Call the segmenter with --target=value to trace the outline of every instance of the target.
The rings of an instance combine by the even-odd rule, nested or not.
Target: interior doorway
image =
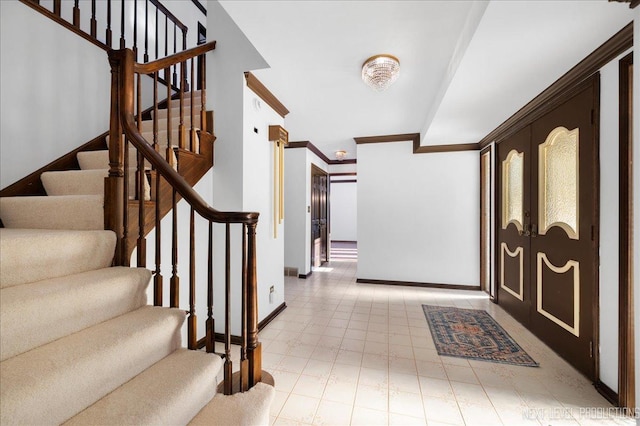
[[[329,261],[330,251],[328,233],[329,183],[328,174],[318,167],[312,164],[311,167],[311,203],[310,207],[311,211],[311,263],[312,267],[319,267],[323,264]]]

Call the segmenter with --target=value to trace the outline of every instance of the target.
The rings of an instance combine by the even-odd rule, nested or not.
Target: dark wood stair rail
[[[129,265],[127,244],[129,199],[127,182],[129,178],[128,155],[129,146],[137,151],[136,194],[142,194],[145,176],[145,164],[150,163],[157,189],[163,181],[172,188],[172,272],[170,287],[169,307],[179,307],[179,278],[177,274],[178,245],[176,203],[179,195],[190,205],[189,272],[188,348],[197,349],[199,341],[196,335],[195,246],[194,223],[196,213],[208,223],[208,241],[207,318],[205,324],[206,335],[203,339],[208,352],[215,352],[215,334],[213,312],[213,223],[223,224],[225,229],[225,264],[224,277],[225,299],[224,352],[224,381],[221,387],[225,394],[247,390],[270,376],[261,369],[261,345],[258,338],[256,255],[256,229],[259,214],[250,212],[222,212],[210,207],[161,154],[157,140],[152,144],[143,137],[139,129],[141,121],[141,94],[140,75],[152,73],[156,79],[159,72],[179,63],[183,75],[189,59],[192,65],[195,58],[215,48],[214,41],[147,64],[136,64],[131,49],[111,50],[109,56],[112,71],[109,159],[110,164],[109,175],[105,180],[105,228],[113,230],[117,236],[116,256],[114,261],[115,265]],[[231,333],[231,227],[239,223],[242,229],[241,276],[242,289],[241,308],[241,346],[239,371],[234,374],[230,355]],[[160,246],[160,220],[156,207],[156,267],[154,273],[154,305],[163,306]],[[146,267],[146,244],[144,227],[140,226],[137,242],[137,266]],[[169,128],[167,158],[171,160],[171,151],[187,147],[186,138],[180,137],[179,148],[172,148]],[[179,93],[181,124],[183,113],[184,91],[182,87]],[[139,218],[145,217],[145,202],[139,202]],[[154,105],[157,113],[157,83],[154,87]],[[202,114],[204,114],[205,85],[202,94]],[[206,132],[206,121],[202,120],[202,132]],[[157,132],[157,126],[154,122],[154,140]],[[171,116],[166,120],[170,127]],[[134,99],[139,104],[134,109]],[[191,110],[194,103],[192,94]]]

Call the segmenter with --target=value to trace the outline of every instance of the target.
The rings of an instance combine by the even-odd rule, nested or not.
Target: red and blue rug
[[[535,367],[539,366],[486,311],[482,310],[467,309],[426,305],[422,305],[437,351],[439,355],[458,357],[523,366]]]

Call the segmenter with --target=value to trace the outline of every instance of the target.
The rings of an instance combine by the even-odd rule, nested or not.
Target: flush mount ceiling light
[[[362,67],[362,78],[365,83],[377,91],[383,91],[393,83],[398,77],[400,69],[400,64],[397,57],[387,54],[381,54],[370,57],[366,60]]]
[[[346,157],[347,153],[345,150],[339,150],[335,152],[335,156],[338,161],[341,161]]]

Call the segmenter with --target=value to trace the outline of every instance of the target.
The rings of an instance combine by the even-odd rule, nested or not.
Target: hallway
[[[593,387],[588,381],[480,292],[362,284],[355,284],[356,260],[334,260],[305,280],[286,277],[285,297],[288,308],[259,333],[263,346],[263,368],[272,373],[276,381],[276,396],[271,411],[271,422],[276,425],[301,424],[345,425],[349,424],[486,425],[576,425],[581,424],[634,425],[633,419],[616,416],[617,412]],[[422,309],[421,304],[430,304],[487,310],[523,348],[540,364],[540,368],[520,367],[437,355]]]

